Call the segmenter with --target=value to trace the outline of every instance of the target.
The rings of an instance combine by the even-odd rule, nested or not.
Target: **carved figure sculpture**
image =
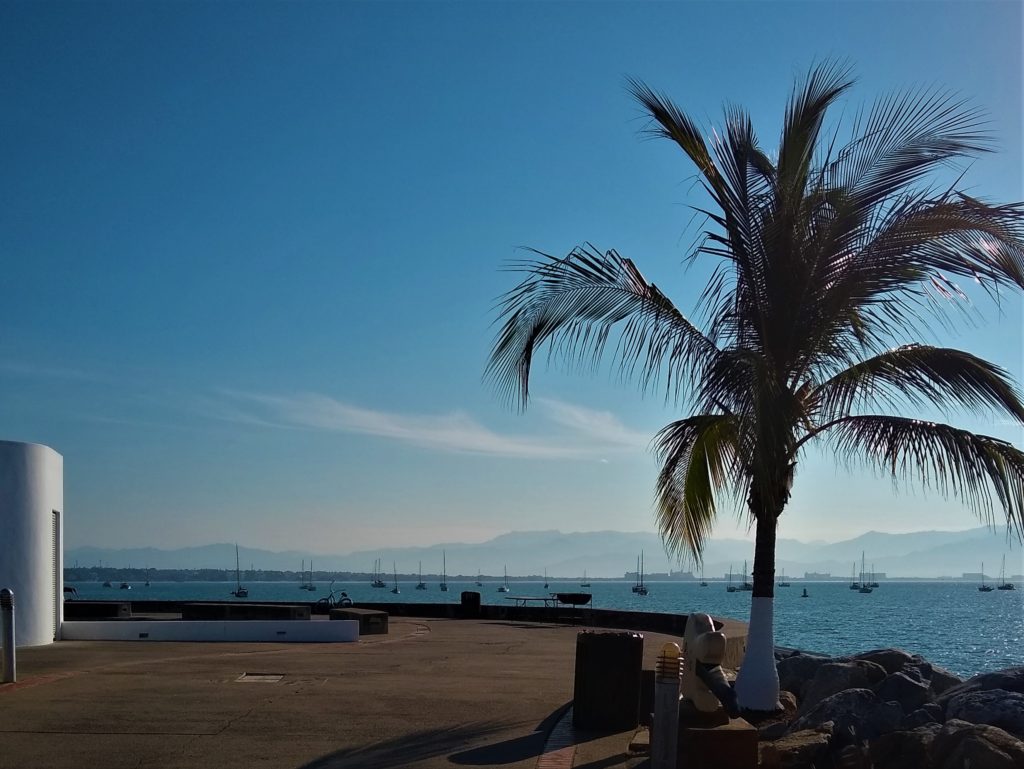
[[[725,676],[720,664],[726,652],[726,635],[716,630],[709,615],[694,612],[688,616],[684,636],[684,656],[681,692],[684,699],[690,701],[697,710],[704,713],[711,713],[723,707],[730,717],[739,717],[739,712],[735,693]]]

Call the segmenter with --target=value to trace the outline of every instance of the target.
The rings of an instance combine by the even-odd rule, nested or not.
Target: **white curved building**
[[[48,644],[59,638],[63,614],[63,457],[45,445],[0,441],[0,588],[10,588],[14,593],[16,646]]]

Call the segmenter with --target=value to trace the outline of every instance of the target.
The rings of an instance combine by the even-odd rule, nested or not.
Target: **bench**
[[[387,634],[389,615],[384,611],[360,608],[346,607],[344,608],[335,608],[330,610],[330,620],[355,620],[359,622],[359,635]]]

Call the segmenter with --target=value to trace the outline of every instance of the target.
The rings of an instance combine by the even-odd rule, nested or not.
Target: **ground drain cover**
[[[236,679],[236,682],[267,683],[275,683],[279,682],[284,678],[283,674],[261,673],[243,673],[240,677]]]

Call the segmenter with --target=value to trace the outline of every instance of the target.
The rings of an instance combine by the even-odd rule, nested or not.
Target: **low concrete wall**
[[[273,621],[165,621],[97,620],[93,621],[64,621],[62,636],[63,640],[76,640],[226,642],[280,642],[285,643],[354,642],[359,640],[359,621],[345,620],[331,622],[315,621],[302,622],[285,620]]]

